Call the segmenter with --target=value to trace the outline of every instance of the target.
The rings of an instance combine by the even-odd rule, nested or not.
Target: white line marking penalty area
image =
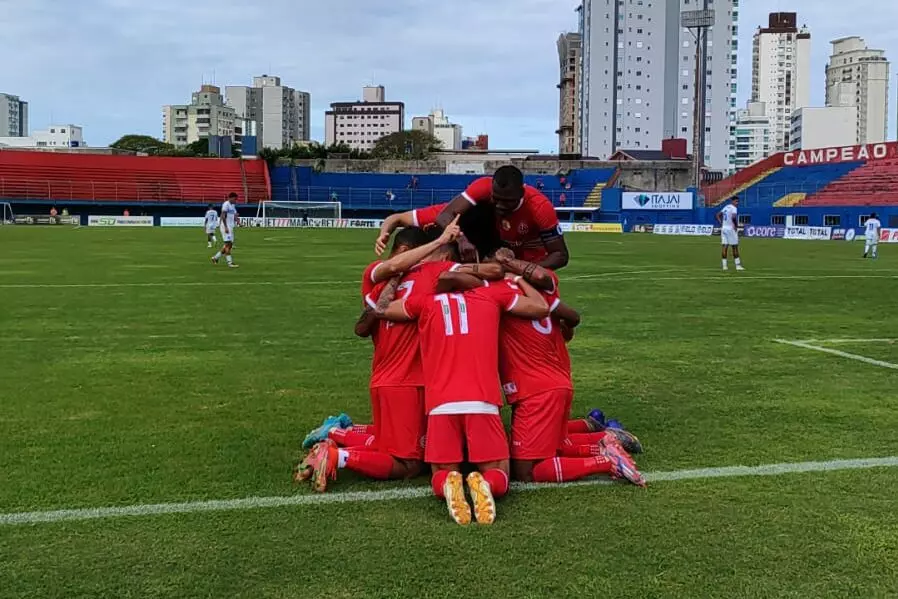
[[[31,525],[46,523],[80,521],[121,517],[247,510],[255,509],[415,499],[431,495],[430,486],[414,486],[372,491],[244,498],[223,500],[214,500],[107,507],[24,512],[0,513],[0,526]],[[898,466],[898,455],[889,457],[769,464],[757,466],[731,466],[649,473],[645,477],[652,483],[737,477],[764,476],[877,468],[889,468]],[[613,484],[607,479],[592,479],[571,483],[555,484],[513,483],[512,488],[515,492],[530,492],[540,490]]]
[[[898,370],[898,364],[888,362],[871,358],[864,356],[830,348],[824,347],[801,341],[794,341],[778,339],[773,340],[778,343],[825,353],[862,362],[868,364],[885,368]]]

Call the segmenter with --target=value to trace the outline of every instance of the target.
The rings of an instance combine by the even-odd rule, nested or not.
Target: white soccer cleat
[[[743,266],[739,265],[737,265],[736,268],[737,271],[743,271],[746,269]]]
[[[236,264],[231,263],[233,264],[228,264],[228,268],[239,268],[239,266],[240,265]]]

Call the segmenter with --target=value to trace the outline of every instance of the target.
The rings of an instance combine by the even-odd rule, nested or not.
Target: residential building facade
[[[737,111],[736,121],[732,143],[733,166],[737,171],[745,168],[775,153],[774,134],[773,122],[763,102],[749,102],[745,108]]]
[[[883,50],[869,49],[862,37],[852,36],[832,41],[832,54],[826,68],[826,107],[853,106],[857,108],[856,138],[855,143],[860,144],[886,142],[888,123],[889,63]]]
[[[441,146],[443,150],[458,150],[462,149],[462,125],[451,123],[442,109],[434,109],[427,117],[413,117],[412,122],[412,129],[424,131],[432,135],[441,142]]]
[[[564,33],[558,38],[557,45],[559,64],[560,81],[557,86],[559,90],[559,126],[556,132],[558,136],[558,154],[580,154],[580,132],[581,128],[580,117],[580,85],[582,62],[582,37],[580,33]]]
[[[0,137],[21,137],[28,136],[29,129],[28,122],[28,103],[21,100],[18,96],[4,93],[0,93]]]
[[[213,85],[203,84],[198,92],[193,92],[190,105],[167,105],[163,107],[163,141],[178,147],[182,147],[210,136],[233,137],[235,132],[236,112],[232,107],[226,105],[219,87]]]
[[[0,147],[37,148],[45,148],[54,149],[86,147],[83,137],[82,127],[70,124],[63,125],[53,125],[44,130],[34,131],[30,136],[0,136]]]
[[[579,9],[583,59],[581,92],[582,154],[603,160],[619,149],[657,148],[664,138],[687,138],[692,150],[696,64],[696,49],[693,34],[681,26],[681,12],[705,8],[715,10],[715,24],[710,28],[702,51],[706,58],[706,98],[703,112],[705,147],[704,163],[711,168],[724,170],[730,167],[730,138],[736,112],[737,50],[739,0],[655,0],[633,1],[584,0]]]
[[[331,103],[331,109],[325,112],[325,145],[344,144],[353,149],[370,152],[379,138],[404,130],[405,107],[403,102],[388,102],[385,98],[385,90],[383,86],[370,86],[363,88],[363,101]]]
[[[791,122],[790,151],[852,146],[857,144],[857,130],[858,110],[856,106],[846,106],[842,107],[805,107],[794,110]]]
[[[789,148],[793,110],[810,105],[811,77],[811,35],[806,27],[797,28],[797,13],[782,12],[769,14],[768,27],[759,27],[753,37],[752,102],[763,102],[770,118],[773,131],[774,151],[785,151]]]
[[[263,74],[253,78],[253,86],[226,86],[227,104],[235,110],[238,117],[254,123],[260,147],[276,149],[289,148],[296,144],[310,140],[310,124],[311,94],[282,85],[280,77]]]

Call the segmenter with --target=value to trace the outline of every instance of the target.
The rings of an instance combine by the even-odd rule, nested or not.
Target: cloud
[[[494,147],[556,149],[558,67],[555,43],[560,32],[577,29],[576,0],[255,0],[152,0],[0,0],[7,52],[0,66],[1,91],[20,95],[31,104],[31,128],[42,128],[52,121],[81,124],[91,145],[107,144],[126,132],[161,134],[161,105],[185,102],[204,80],[221,84],[250,84],[254,74],[278,74],[286,84],[312,93],[314,137],[323,138],[323,112],[331,102],[357,99],[365,83],[385,84],[389,99],[404,100],[409,118],[439,105],[470,134],[489,132]],[[750,95],[751,36],[756,26],[765,23],[767,13],[781,8],[798,11],[800,22],[809,24],[813,38],[813,100],[822,105],[824,68],[831,38],[857,34],[898,61],[898,3],[873,0],[852,3],[841,0],[795,0],[785,8],[780,0],[743,0],[740,7],[740,102]]]

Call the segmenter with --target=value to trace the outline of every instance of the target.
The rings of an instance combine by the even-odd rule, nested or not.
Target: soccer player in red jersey
[[[517,480],[541,482],[566,482],[597,474],[609,474],[615,477],[623,477],[638,485],[645,485],[631,458],[622,448],[616,438],[603,432],[588,434],[569,434],[567,428],[573,393],[570,362],[563,330],[578,325],[580,316],[562,301],[559,295],[557,278],[552,272],[535,265],[527,265],[522,268],[529,276],[541,281],[547,277],[552,280],[551,289],[542,292],[550,308],[550,315],[541,320],[528,320],[512,317],[503,317],[500,338],[500,374],[507,402],[512,406],[511,448],[512,472]],[[508,264],[511,270],[521,268],[521,264],[513,263],[500,253],[498,258]]]
[[[492,177],[482,177],[472,182],[465,191],[448,203],[392,216],[385,220],[375,245],[376,252],[382,252],[391,233],[398,226],[423,226],[433,222],[442,227],[448,226],[458,215],[464,215],[476,207],[488,204],[494,206],[495,224],[501,241],[512,249],[519,258],[556,270],[568,265],[569,255],[554,207],[549,199],[534,187],[524,184],[522,171],[511,165],[499,167]],[[464,235],[459,238],[459,246],[463,256],[472,248],[472,244]],[[471,225],[463,221],[461,225],[464,233],[468,235]]]
[[[416,320],[419,332],[425,380],[425,403],[428,416],[425,461],[433,466],[432,487],[436,496],[445,499],[451,516],[459,524],[469,524],[472,518],[471,507],[465,498],[460,465],[467,460],[478,468],[467,476],[467,483],[474,506],[474,517],[479,524],[491,524],[496,516],[495,498],[503,496],[508,490],[509,449],[499,410],[503,403],[498,376],[498,339],[501,314],[507,312],[526,318],[544,318],[548,313],[548,305],[533,288],[523,282],[523,296],[502,281],[461,293],[412,296],[406,299],[392,302],[384,311],[384,318],[398,322]]]

